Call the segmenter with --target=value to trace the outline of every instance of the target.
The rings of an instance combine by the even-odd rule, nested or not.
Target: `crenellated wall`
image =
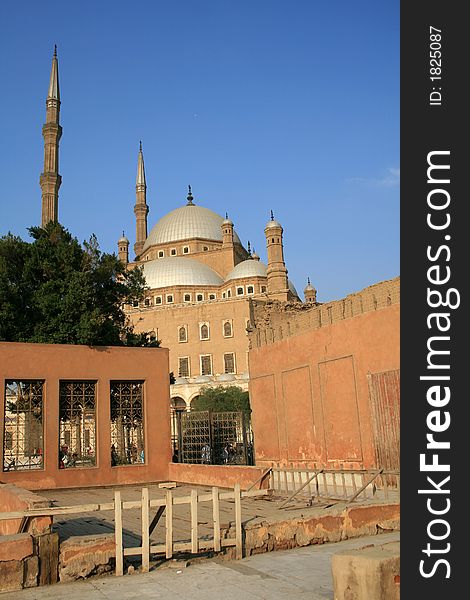
[[[296,335],[303,333],[308,330],[315,330],[356,316],[400,303],[400,277],[391,280],[387,280],[368,287],[358,292],[350,294],[343,299],[321,304],[303,304],[296,302],[283,302],[257,299],[250,301],[250,318],[253,329],[249,335],[251,348],[257,348]]]
[[[399,454],[399,331],[400,320],[399,278],[374,285],[341,300],[317,306],[297,305],[290,303],[252,301],[249,362],[250,378],[249,388],[257,466],[267,466],[272,462],[306,464],[312,467],[345,468],[370,468],[378,465],[385,468],[397,468],[396,459]]]

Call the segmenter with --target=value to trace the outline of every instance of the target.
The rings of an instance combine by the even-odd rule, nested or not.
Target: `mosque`
[[[118,241],[118,257],[129,268],[142,267],[148,288],[143,301],[126,307],[126,313],[136,332],[147,332],[170,350],[170,369],[176,377],[170,393],[173,410],[187,410],[203,385],[236,385],[247,391],[249,382],[248,352],[250,321],[250,298],[271,300],[301,302],[295,287],[288,279],[283,246],[283,229],[272,213],[265,227],[267,265],[249,246],[245,248],[235,230],[233,222],[226,213],[225,218],[196,202],[189,186],[186,203],[160,218],[148,234],[147,188],[142,143],[137,160],[136,197],[134,209],[136,220],[136,234],[133,260],[129,260],[129,240],[123,235]],[[57,53],[55,49],[46,106],[46,122],[43,127],[44,147],[44,170],[40,178],[42,193],[42,227],[49,221],[58,221],[58,196],[61,180],[58,170],[59,145],[62,129],[59,123],[60,97]],[[316,291],[309,281],[304,291],[306,303],[316,303]]]

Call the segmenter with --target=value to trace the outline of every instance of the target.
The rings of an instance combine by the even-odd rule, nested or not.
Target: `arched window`
[[[223,327],[223,333],[224,337],[232,337],[232,325],[230,321],[225,321]]]
[[[208,340],[209,338],[209,329],[208,324],[204,323],[200,325],[200,339],[203,340]]]
[[[178,341],[181,342],[187,342],[187,331],[186,326],[180,326],[178,330]]]

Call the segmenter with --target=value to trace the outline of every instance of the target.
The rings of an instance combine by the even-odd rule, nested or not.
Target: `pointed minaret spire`
[[[190,184],[189,186],[188,184],[188,191],[187,202],[187,206],[193,206],[193,197]]]
[[[59,80],[58,71],[57,48],[56,44],[54,47],[54,52],[53,56],[49,87],[47,99],[51,99],[60,100]]]
[[[134,207],[134,211],[136,218],[136,241],[134,245],[134,251],[136,255],[136,258],[139,258],[146,240],[147,238],[147,217],[149,210],[146,200],[146,180],[142,147],[142,143],[140,140],[139,147],[136,183],[136,203]]]
[[[138,156],[137,176],[136,179],[136,186],[145,186],[146,188],[146,181],[144,163],[142,147],[142,143],[140,140],[140,146]]]
[[[57,47],[55,46],[53,55],[49,87],[46,102],[46,122],[43,127],[42,132],[44,140],[44,170],[40,177],[40,184],[42,191],[42,207],[41,226],[43,227],[51,221],[58,222],[58,193],[61,183],[61,177],[59,174],[59,143],[62,133],[62,128],[59,123],[60,107],[60,98],[57,51]]]

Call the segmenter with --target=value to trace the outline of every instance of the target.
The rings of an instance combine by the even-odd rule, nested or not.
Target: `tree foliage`
[[[242,411],[251,413],[249,401],[249,395],[247,391],[243,391],[239,386],[230,386],[226,387],[220,386],[215,387],[203,386],[200,391],[200,395],[191,402],[191,410],[196,411],[202,411],[211,410],[216,412],[233,411]]]
[[[11,234],[0,237],[0,341],[57,343],[96,345],[129,345],[138,346],[159,345],[158,341],[149,341],[147,334],[134,333],[123,310],[123,304],[142,299],[145,288],[145,280],[141,269],[127,270],[115,255],[102,253],[95,235],[82,245],[60,224],[50,222],[44,228],[32,227],[28,230],[33,240],[30,244]]]

